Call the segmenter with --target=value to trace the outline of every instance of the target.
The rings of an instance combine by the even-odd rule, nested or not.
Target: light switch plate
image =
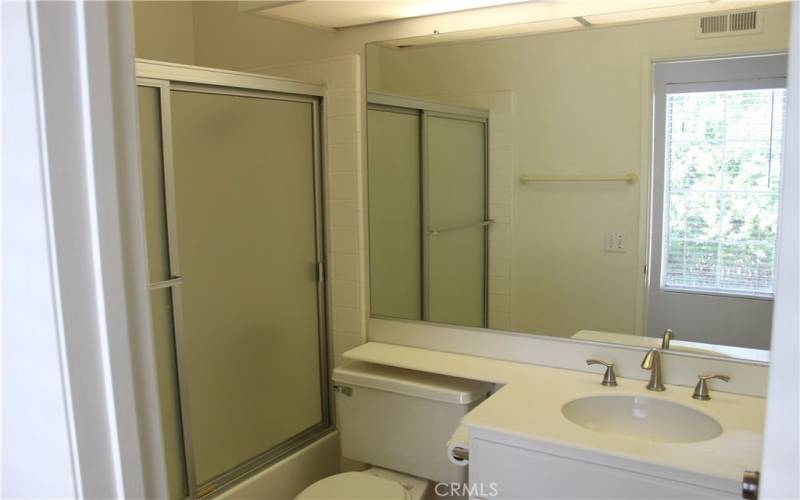
[[[619,232],[609,232],[604,234],[604,251],[609,252],[615,252],[622,253],[626,252],[626,243],[624,234]]]

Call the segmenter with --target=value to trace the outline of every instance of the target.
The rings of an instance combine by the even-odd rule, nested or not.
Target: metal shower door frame
[[[434,102],[416,98],[375,92],[369,92],[367,98],[367,110],[413,114],[419,117],[420,170],[421,264],[421,321],[429,321],[430,295],[430,265],[429,203],[429,186],[428,177],[429,171],[428,150],[427,117],[438,117],[483,123],[484,135],[484,221],[480,224],[484,225],[484,288],[484,314],[483,327],[488,328],[489,321],[489,226],[492,222],[489,218],[489,202],[490,184],[489,165],[490,161],[489,124],[490,113],[486,110]],[[369,168],[367,168],[367,178],[369,174]]]
[[[258,75],[145,60],[136,60],[137,86],[156,88],[159,92],[162,157],[170,279],[150,284],[150,290],[170,288],[173,304],[173,330],[177,373],[185,475],[189,499],[200,498],[229,487],[333,430],[330,389],[329,346],[327,323],[325,264],[325,242],[322,176],[324,137],[322,126],[322,86]],[[186,91],[309,103],[312,108],[313,161],[317,274],[317,300],[321,418],[320,422],[201,484],[197,481],[190,422],[189,399],[190,385],[188,381],[184,348],[185,334],[182,317],[183,310],[180,286],[183,282],[180,267],[175,194],[170,94],[172,90]]]

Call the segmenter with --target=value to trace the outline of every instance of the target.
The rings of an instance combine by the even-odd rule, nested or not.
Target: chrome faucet
[[[662,382],[661,369],[660,353],[658,349],[653,348],[647,352],[641,364],[641,367],[646,370],[650,370],[651,374],[649,382],[645,389],[660,392],[665,390],[665,387]]]
[[[661,349],[664,350],[668,350],[670,347],[670,341],[674,338],[674,334],[672,330],[670,329],[666,329],[663,334],[661,344]]]

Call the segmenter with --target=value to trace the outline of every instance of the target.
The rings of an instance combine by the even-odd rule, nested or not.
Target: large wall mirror
[[[663,346],[673,351],[767,361],[770,342],[783,145],[786,65],[791,4],[760,4],[757,8],[650,19],[645,14],[573,18],[516,36],[461,40],[439,35],[371,44],[367,46],[368,174],[371,315],[375,317],[423,321],[647,347]]]

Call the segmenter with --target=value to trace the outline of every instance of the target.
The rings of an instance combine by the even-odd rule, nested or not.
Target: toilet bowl
[[[327,477],[309,486],[297,496],[297,500],[422,500],[426,495],[431,481],[463,484],[466,480],[466,467],[455,465],[448,460],[446,444],[465,414],[487,397],[493,386],[487,383],[362,362],[353,362],[333,370],[333,376],[337,419],[343,457],[371,465],[363,472],[347,472]]]
[[[316,482],[304,490],[297,496],[295,500],[421,500],[425,498],[429,487],[429,481],[411,476],[374,467],[360,472],[347,472],[333,475]]]

